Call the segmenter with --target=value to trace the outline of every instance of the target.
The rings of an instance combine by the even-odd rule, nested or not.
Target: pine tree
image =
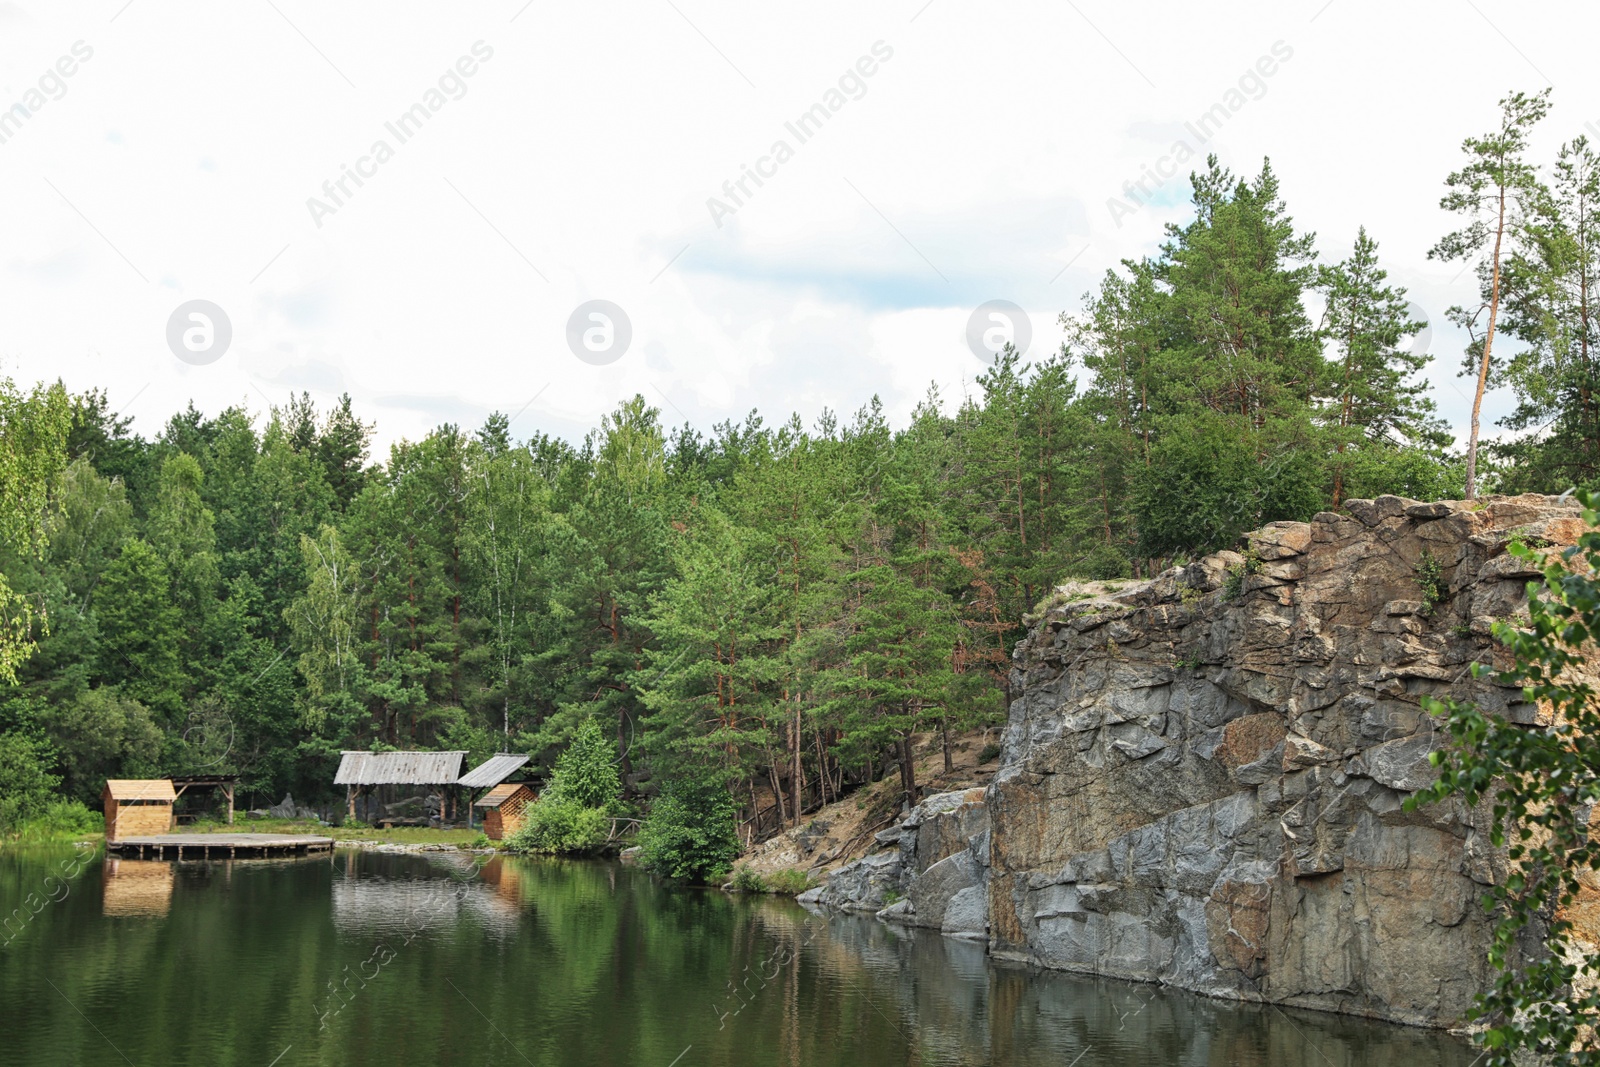
[[[1331,431],[1334,451],[1332,505],[1336,507],[1343,501],[1353,450],[1388,452],[1429,435],[1435,406],[1426,395],[1427,381],[1415,377],[1432,358],[1426,353],[1412,353],[1402,345],[1420,326],[1409,318],[1404,289],[1386,285],[1387,273],[1378,264],[1377,245],[1362,227],[1358,233],[1351,256],[1339,264],[1319,268],[1317,286],[1327,301],[1321,329],[1332,349],[1326,400],[1321,418]]]
[[[1495,451],[1514,462],[1507,479],[1514,487],[1553,492],[1573,486],[1592,486],[1600,476],[1600,377],[1600,311],[1595,304],[1600,281],[1600,163],[1586,138],[1580,137],[1560,147],[1547,195],[1538,195],[1530,215],[1516,233],[1516,247],[1504,268],[1504,328],[1526,346],[1506,363],[1502,380],[1511,386],[1519,406],[1501,422],[1516,435],[1496,445]]]
[[[1469,161],[1462,169],[1447,176],[1442,208],[1466,217],[1466,226],[1443,237],[1428,256],[1446,262],[1461,260],[1476,263],[1482,300],[1475,309],[1453,306],[1448,314],[1472,334],[1465,373],[1475,373],[1476,381],[1466,459],[1465,498],[1475,498],[1482,399],[1494,369],[1493,350],[1501,308],[1503,258],[1542,193],[1534,169],[1524,158],[1532,128],[1549,111],[1549,88],[1532,95],[1516,92],[1501,100],[1501,119],[1498,129],[1482,137],[1467,137],[1461,146]],[[1481,336],[1476,331],[1478,320],[1487,312],[1487,324]]]

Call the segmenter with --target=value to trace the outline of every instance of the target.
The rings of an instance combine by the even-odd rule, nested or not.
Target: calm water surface
[[[1469,1067],[1474,1054],[1446,1035],[1326,1015],[1221,1003],[1145,986],[1042,973],[991,963],[978,947],[921,932],[906,936],[869,919],[814,916],[788,901],[731,899],[719,892],[667,890],[636,870],[608,864],[473,858],[460,854],[385,855],[350,851],[296,861],[174,862],[91,861],[70,883],[47,881],[71,850],[0,852],[0,915],[14,916],[0,951],[0,1065],[375,1065],[444,1064],[687,1067],[695,1065],[1186,1065],[1258,1067]]]

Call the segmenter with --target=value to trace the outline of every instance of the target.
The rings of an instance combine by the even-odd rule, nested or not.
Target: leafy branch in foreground
[[[1526,699],[1551,713],[1550,725],[1530,727],[1486,714],[1471,703],[1424,701],[1428,711],[1443,718],[1454,745],[1429,757],[1442,773],[1434,785],[1406,800],[1407,809],[1457,796],[1472,806],[1487,798],[1492,804],[1491,843],[1507,850],[1508,868],[1504,882],[1490,887],[1482,903],[1496,917],[1488,962],[1498,972],[1493,988],[1480,996],[1471,1016],[1488,1024],[1479,1037],[1488,1050],[1485,1065],[1510,1067],[1532,1053],[1556,1064],[1600,1065],[1600,1039],[1594,1030],[1600,1014],[1600,960],[1580,939],[1570,913],[1591,873],[1600,869],[1600,845],[1590,833],[1590,816],[1600,792],[1600,702],[1585,670],[1600,634],[1600,532],[1590,531],[1557,555],[1516,543],[1509,551],[1543,568],[1544,584],[1529,583],[1529,624],[1496,623],[1494,633],[1510,654],[1512,666],[1493,675],[1498,683],[1521,686]],[[1600,525],[1600,493],[1578,492],[1587,525]],[[1541,937],[1543,950],[1527,951]],[[1475,677],[1490,670],[1477,663]]]

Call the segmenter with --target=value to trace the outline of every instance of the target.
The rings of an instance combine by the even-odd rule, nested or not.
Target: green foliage
[[[732,888],[738,892],[757,894],[758,893],[795,896],[812,887],[813,881],[808,872],[791,868],[781,869],[765,876],[747,866],[741,865],[734,869],[731,879]]]
[[[1253,548],[1247,548],[1242,561],[1229,567],[1221,591],[1221,598],[1225,601],[1236,599],[1241,594],[1246,577],[1259,573],[1263,562]]]
[[[1000,745],[996,743],[991,742],[984,745],[978,754],[977,761],[979,765],[988,763],[996,759],[1000,756],[1002,749]]]
[[[47,705],[39,719],[58,758],[68,793],[92,804],[99,798],[106,777],[146,777],[155,774],[163,745],[163,733],[145,705],[124,696],[114,687],[99,687],[79,693],[75,699]]]
[[[1431,615],[1436,607],[1447,597],[1448,591],[1442,577],[1442,564],[1426,547],[1421,554],[1415,568],[1416,579],[1422,594],[1423,615]]]
[[[1475,306],[1452,306],[1446,314],[1471,337],[1462,369],[1476,380],[1464,474],[1466,496],[1475,497],[1479,434],[1479,418],[1483,393],[1504,363],[1503,356],[1497,364],[1494,349],[1499,312],[1510,294],[1504,252],[1515,246],[1548,194],[1526,156],[1533,127],[1546,116],[1550,105],[1550,88],[1531,94],[1515,92],[1502,99],[1499,127],[1484,136],[1466,138],[1461,146],[1468,162],[1446,178],[1447,191],[1439,206],[1463,217],[1464,226],[1441,239],[1428,256],[1445,262],[1460,261],[1476,265],[1481,301]]]
[[[652,805],[639,833],[642,866],[672,880],[709,881],[723,874],[741,850],[736,831],[737,808],[725,785],[713,777],[687,775],[673,779]]]
[[[71,419],[68,398],[62,386],[38,386],[29,394],[23,395],[9,378],[0,379],[0,551],[26,560],[43,556],[48,544],[49,489],[67,461],[66,442]],[[0,572],[0,683],[16,681],[18,668],[36,648],[34,604],[15,590],[7,574]]]
[[[545,797],[555,796],[572,801],[585,808],[608,809],[619,797],[621,786],[615,763],[615,748],[595,719],[589,719],[580,726],[572,742],[558,759],[553,776]]]
[[[54,791],[60,783],[60,778],[46,769],[52,761],[52,754],[47,744],[19,732],[0,733],[0,833],[14,833],[26,822],[44,815],[54,799]]]
[[[603,810],[586,807],[571,798],[546,795],[529,806],[522,826],[506,840],[507,848],[518,852],[567,855],[588,853],[598,850],[606,843],[610,820]]]
[[[735,891],[746,893],[765,893],[770,891],[766,879],[758,872],[749,866],[741,865],[734,869],[731,879],[731,885]]]
[[[1529,620],[1524,628],[1506,621],[1495,624],[1494,635],[1510,655],[1511,666],[1493,674],[1497,684],[1522,687],[1524,698],[1553,712],[1551,726],[1533,729],[1465,703],[1426,701],[1428,710],[1442,719],[1454,745],[1429,757],[1441,772],[1436,784],[1406,800],[1407,808],[1456,800],[1473,806],[1486,802],[1492,807],[1491,843],[1507,849],[1511,867],[1504,882],[1490,887],[1483,901],[1495,921],[1489,961],[1498,973],[1493,988],[1479,999],[1473,1015],[1488,1024],[1481,1037],[1491,1067],[1510,1067],[1530,1053],[1549,1063],[1600,1065],[1600,1047],[1588,1025],[1600,1008],[1600,959],[1575,945],[1576,930],[1560,912],[1577,898],[1581,881],[1600,869],[1600,844],[1590,830],[1589,814],[1600,797],[1600,759],[1592,739],[1600,736],[1600,696],[1584,678],[1600,633],[1600,533],[1589,532],[1573,547],[1547,557],[1525,545],[1513,544],[1512,553],[1543,568],[1543,584],[1530,583]],[[1586,524],[1600,524],[1600,494],[1580,492]],[[1474,674],[1490,673],[1475,664]]]
[[[785,868],[774,872],[766,877],[767,891],[773,894],[795,896],[809,889],[815,884],[808,872],[791,868]]]
[[[101,812],[92,810],[76,799],[51,798],[37,813],[18,822],[4,835],[11,840],[24,843],[73,840],[104,832],[104,817]]]

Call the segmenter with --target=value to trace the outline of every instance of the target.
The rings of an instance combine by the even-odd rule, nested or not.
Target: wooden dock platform
[[[129,837],[107,842],[106,849],[127,858],[174,859],[210,859],[296,855],[330,851],[334,843],[331,838],[318,836],[239,833],[195,833]]]

